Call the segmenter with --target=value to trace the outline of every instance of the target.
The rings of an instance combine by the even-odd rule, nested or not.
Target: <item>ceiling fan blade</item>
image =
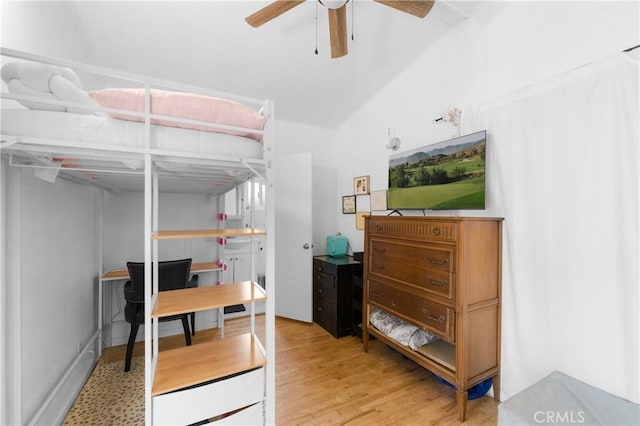
[[[248,24],[256,28],[283,14],[293,8],[305,2],[305,0],[276,0],[268,5],[247,17],[245,19]]]
[[[346,8],[346,4],[337,9],[328,9],[329,17],[329,30],[331,50],[331,58],[338,58],[344,56],[348,53],[347,42]]]
[[[424,18],[429,12],[433,6],[436,0],[416,0],[412,1],[396,0],[373,0],[382,4],[396,9],[409,14],[416,16],[420,18]]]

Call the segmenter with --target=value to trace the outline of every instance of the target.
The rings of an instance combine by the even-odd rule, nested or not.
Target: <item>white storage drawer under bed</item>
[[[207,384],[182,390],[159,395],[153,397],[153,424],[189,424],[212,418],[245,407],[246,409],[220,420],[221,424],[232,424],[232,419],[241,417],[246,424],[245,416],[256,417],[256,421],[252,421],[248,424],[264,424],[262,408],[258,409],[261,416],[257,417],[253,413],[258,411],[253,405],[257,403],[261,407],[264,398],[265,378],[265,371],[263,367],[248,372],[236,375]]]

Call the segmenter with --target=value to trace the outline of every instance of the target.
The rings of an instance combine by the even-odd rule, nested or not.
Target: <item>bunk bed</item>
[[[145,323],[152,326],[145,328],[145,424],[186,424],[214,418],[245,423],[274,424],[275,375],[274,370],[274,301],[272,288],[263,289],[255,282],[256,272],[252,265],[252,281],[158,293],[157,278],[158,251],[163,240],[266,235],[266,282],[274,282],[273,205],[268,203],[266,229],[158,229],[158,196],[159,192],[197,193],[218,196],[249,180],[258,180],[267,184],[266,200],[273,201],[273,105],[271,101],[238,96],[104,68],[1,48],[3,89],[2,121],[0,148],[3,164],[32,169],[37,177],[51,182],[62,179],[97,187],[105,191],[144,191]],[[240,303],[251,305],[250,331],[243,335],[166,351],[158,351],[158,318],[173,314],[218,309]],[[265,301],[265,336],[262,342],[255,333],[255,302]],[[106,85],[86,93],[81,86],[84,79]],[[101,343],[99,326],[93,339]],[[103,272],[101,263],[97,276]]]

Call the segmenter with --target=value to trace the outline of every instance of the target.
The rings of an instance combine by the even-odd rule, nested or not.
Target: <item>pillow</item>
[[[93,101],[88,94],[77,86],[70,80],[61,75],[53,75],[49,81],[49,87],[51,91],[59,100],[78,103],[93,106],[95,105]],[[66,111],[68,112],[80,114],[92,114],[92,110],[70,107],[66,107]]]
[[[22,81],[18,79],[12,79],[8,81],[7,85],[9,92],[21,95],[26,95],[51,100],[59,100],[53,93],[34,90],[24,85]],[[43,110],[65,112],[67,107],[63,106],[19,100],[19,103],[30,109],[39,110]]]
[[[95,106],[94,102],[82,89],[80,79],[72,69],[45,64],[25,62],[12,62],[3,65],[0,75],[11,93],[26,95],[47,100],[60,100]],[[31,109],[67,112],[82,114],[91,114],[93,110],[87,109],[70,107],[20,100],[19,103]]]
[[[207,122],[237,126],[261,130],[264,125],[264,117],[248,106],[233,101],[201,95],[188,93],[151,89],[150,93],[151,101],[151,113]],[[139,112],[143,112],[145,103],[145,89],[116,88],[92,91],[88,94],[99,106]],[[243,136],[257,140],[261,139],[260,135],[240,131],[201,126],[184,123],[177,123],[164,120],[153,119],[151,123],[160,125]],[[110,117],[130,121],[144,122],[143,117],[135,117],[124,114],[108,113]]]

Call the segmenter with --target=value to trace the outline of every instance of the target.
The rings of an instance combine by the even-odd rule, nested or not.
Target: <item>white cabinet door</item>
[[[223,271],[222,278],[222,282],[225,284],[251,280],[251,265],[249,253],[238,253],[234,254],[225,254],[223,258],[227,267],[226,271]]]

